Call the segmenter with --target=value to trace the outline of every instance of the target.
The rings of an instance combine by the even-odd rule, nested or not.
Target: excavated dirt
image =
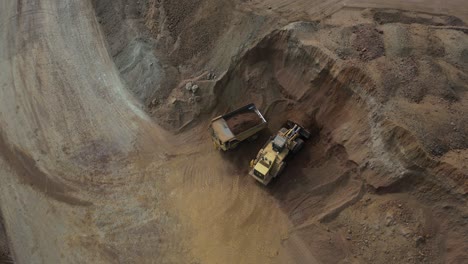
[[[261,123],[262,121],[256,113],[249,111],[251,112],[247,112],[241,113],[226,119],[226,122],[228,126],[233,133],[235,135],[236,135],[253,127]]]
[[[0,98],[6,98],[0,105],[0,261],[10,254],[17,263],[424,263],[467,263],[468,255],[468,5],[462,0],[442,4],[438,1],[337,1],[283,0],[253,1],[204,0],[190,1],[144,0],[60,1],[47,0],[34,2],[10,1],[0,4],[0,17],[5,17],[0,32]],[[289,118],[311,130],[313,135],[299,154],[290,160],[283,174],[266,188],[248,176],[248,164],[263,144]],[[259,139],[226,153],[213,149],[207,128],[211,118],[245,105],[253,101],[269,122],[269,131],[261,133]],[[227,121],[234,134],[260,121],[253,113]]]

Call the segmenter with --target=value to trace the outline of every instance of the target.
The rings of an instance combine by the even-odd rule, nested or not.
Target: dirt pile
[[[228,126],[233,133],[235,135],[236,135],[249,129],[261,123],[262,121],[259,117],[255,112],[244,112],[231,117],[227,119],[226,120]]]
[[[351,46],[359,53],[360,60],[364,61],[368,61],[376,59],[384,55],[385,52],[383,39],[382,37],[383,31],[378,29],[372,24],[361,24],[352,28],[353,37]]]

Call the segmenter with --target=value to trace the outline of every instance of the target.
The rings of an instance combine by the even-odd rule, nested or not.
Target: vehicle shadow
[[[320,135],[316,135],[309,139],[305,144],[303,149],[296,154],[290,156],[286,159],[287,165],[282,173],[278,177],[274,178],[266,188],[267,192],[278,200],[280,201],[284,200],[287,195],[292,191],[303,188],[307,186],[313,185],[313,180],[312,183],[310,177],[303,172],[303,168],[309,165],[313,159],[313,153],[321,139]]]
[[[252,141],[247,141],[241,142],[237,148],[223,152],[221,150],[221,155],[224,160],[233,166],[236,173],[242,175],[242,177],[247,177],[250,167],[249,165],[251,160],[255,158],[258,152],[268,140],[273,133],[268,129],[264,129],[258,133],[258,138]]]

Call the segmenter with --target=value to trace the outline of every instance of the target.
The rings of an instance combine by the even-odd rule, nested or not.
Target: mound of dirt
[[[254,112],[242,112],[244,113],[236,114],[237,115],[231,117],[226,120],[228,126],[233,133],[235,135],[236,135],[249,129],[255,126],[260,124],[262,121],[258,115]]]
[[[359,54],[359,58],[364,61],[368,61],[376,59],[384,55],[384,43],[382,37],[383,31],[378,29],[373,25],[365,24],[361,24],[363,25],[354,26],[352,32],[356,35],[352,42],[352,46]]]

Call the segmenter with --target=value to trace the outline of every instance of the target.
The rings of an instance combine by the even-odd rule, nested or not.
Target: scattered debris
[[[191,91],[192,89],[193,83],[192,82],[188,82],[187,84],[186,82],[185,88],[187,91]]]
[[[217,78],[215,77],[217,77],[215,73],[211,72],[210,71],[207,75],[207,80],[213,80]]]
[[[195,94],[196,94],[199,89],[199,86],[195,84],[195,86],[194,84],[191,88],[192,93]]]

